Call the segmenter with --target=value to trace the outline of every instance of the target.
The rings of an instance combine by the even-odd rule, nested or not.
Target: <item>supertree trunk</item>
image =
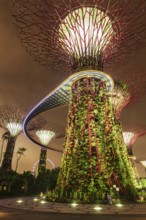
[[[6,150],[4,154],[4,158],[2,162],[2,166],[1,166],[3,170],[11,170],[12,168],[12,161],[14,150],[15,145],[16,137],[10,136],[7,143]]]
[[[45,173],[46,169],[46,165],[47,153],[47,149],[42,147],[41,150],[39,163],[38,170],[38,174],[40,174]]]
[[[76,197],[85,202],[90,202],[95,201],[98,197],[100,191],[103,199],[111,192],[113,185],[116,185],[121,195],[134,197],[136,193],[136,182],[131,164],[129,160],[126,146],[123,139],[121,124],[116,118],[107,92],[105,83],[98,79],[86,77],[78,80],[72,85],[72,90],[69,109],[65,146],[61,170],[59,176],[56,190],[60,198],[70,198],[72,199]]]

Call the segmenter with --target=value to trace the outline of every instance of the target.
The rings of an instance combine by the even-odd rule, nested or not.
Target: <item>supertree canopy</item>
[[[135,134],[134,132],[123,132],[123,135],[124,141],[126,145],[127,146],[131,146],[131,141]]]
[[[41,142],[44,146],[47,146],[52,138],[54,137],[55,133],[53,131],[43,130],[38,130],[36,133],[36,134]]]
[[[6,105],[2,105],[4,106],[0,106],[0,122],[1,126],[9,131],[11,136],[15,137],[16,136],[22,131],[22,122],[26,113],[26,112],[22,107]]]
[[[134,124],[125,124],[123,127],[123,135],[124,141],[128,149],[129,155],[133,156],[131,155],[133,155],[133,151],[132,149],[133,145],[136,141],[139,138],[145,135],[146,133],[146,127],[144,125],[136,124],[132,125]]]
[[[46,130],[39,130],[35,132],[37,133],[36,134],[40,141],[42,145],[47,146],[51,140],[55,135],[56,134],[52,131]],[[40,156],[38,170],[38,174],[43,173],[46,171],[46,167],[47,153],[47,148],[41,147],[41,151]]]
[[[111,50],[110,46],[111,46],[110,42],[117,41],[116,37],[116,32],[118,32],[118,28],[114,21],[103,11],[94,6],[95,7],[85,7],[75,9],[72,11],[62,20],[58,30],[58,43],[62,48],[65,52],[66,50],[67,57],[73,57],[73,66],[80,67],[85,65],[94,66],[100,66],[101,68],[102,62],[102,55],[108,54]]]
[[[10,122],[11,123],[7,123],[6,127],[10,133],[11,135],[15,137],[16,136],[20,133],[22,129],[22,125],[20,123]]]
[[[133,145],[136,141],[137,139],[146,134],[146,127],[142,125],[135,125],[137,124],[133,125],[127,124],[123,126],[123,135],[124,141],[126,145],[128,150],[128,154],[132,165],[134,170],[135,170],[135,177],[138,178],[139,178],[138,172],[136,166],[137,161],[139,164],[139,162],[136,157],[133,153]]]
[[[128,88],[126,84],[121,82],[122,81],[115,81],[114,85],[114,89],[113,91],[110,95],[110,100],[112,104],[113,108],[113,110],[117,118],[118,119],[119,119],[122,111],[126,106],[130,104],[132,100],[131,99],[132,97],[129,91],[128,92]]]
[[[69,108],[68,118],[63,159],[56,189],[56,199],[66,199],[66,200],[75,198],[84,202],[93,202],[99,199],[104,200],[109,193],[116,197],[113,187],[115,184],[119,190],[119,195],[129,198],[136,198],[136,191],[137,183],[124,141],[122,133],[122,127],[119,120],[120,114],[123,108],[130,103],[133,98],[130,89],[133,81],[126,85],[121,78],[111,71],[116,62],[123,61],[123,59],[128,59],[129,53],[133,53],[142,43],[142,37],[146,34],[146,29],[143,23],[145,9],[143,0],[138,1],[106,0],[56,0],[50,1],[44,0],[40,1],[32,0],[14,0],[13,11],[15,21],[22,43],[30,54],[39,62],[43,64],[55,65],[60,70],[70,73],[74,73],[47,96],[29,113],[24,122],[24,129],[26,133],[29,120],[41,112],[60,106],[68,104]],[[104,70],[109,73],[100,72]]]
[[[20,107],[16,106],[4,105],[2,106],[0,106],[0,123],[2,127],[8,131],[9,131],[9,136],[6,148],[6,150],[4,154],[4,156],[1,167],[6,170],[11,170],[13,154],[15,145],[15,142],[17,137],[20,133],[22,130],[22,123],[26,113],[25,110]]]
[[[144,19],[145,9],[144,0],[135,1],[127,0],[129,1],[115,0],[114,1],[108,0],[78,0],[74,1],[60,0],[49,1],[45,0],[40,1],[30,0],[15,0],[13,14],[15,18],[18,31],[22,41],[22,44],[26,47],[28,52],[38,61],[43,64],[50,64],[50,57],[54,58],[53,61],[56,65],[60,65],[62,60],[65,64],[72,69],[84,66],[101,66],[102,62],[106,62],[115,55],[128,54],[130,50],[135,50],[139,47],[139,43],[141,43],[145,28],[142,24]],[[128,44],[128,51],[126,48]]]

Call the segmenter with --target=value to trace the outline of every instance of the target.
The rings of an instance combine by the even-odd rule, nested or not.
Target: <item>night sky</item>
[[[32,57],[28,55],[24,47],[22,47],[16,32],[15,26],[13,22],[10,4],[9,0],[0,0],[0,105],[4,104],[21,105],[28,108],[29,110],[53,89],[63,81],[67,76],[55,72],[47,67],[41,66],[34,61]],[[29,139],[22,134],[20,134],[17,140],[16,145],[13,162],[13,168],[15,168],[16,161],[15,156],[18,147],[26,147],[27,149],[24,157],[20,161],[18,172],[21,172],[32,169],[34,163],[39,159],[40,147],[31,142]],[[129,77],[129,79],[137,81],[134,77],[130,78],[134,73],[141,80],[142,74],[146,74],[146,48],[143,47],[141,50],[137,51],[135,56],[130,59],[126,65],[122,65],[118,67],[122,69],[122,74]],[[131,105],[123,111],[121,117],[122,123],[141,124],[146,126],[146,94],[139,101],[138,103]],[[45,113],[47,120],[59,127],[64,129],[66,125],[67,107],[62,108]],[[138,139],[133,146],[134,155],[139,159],[146,159],[146,136],[145,136]],[[48,158],[52,160],[55,166],[59,166],[61,161],[62,154],[49,150],[48,151]],[[52,141],[50,144],[51,147],[56,146],[60,147],[62,149],[64,138],[60,138]],[[141,176],[146,176],[144,169],[141,165],[136,165]],[[146,88],[146,84],[144,81],[141,86]],[[0,128],[0,135],[5,131]]]

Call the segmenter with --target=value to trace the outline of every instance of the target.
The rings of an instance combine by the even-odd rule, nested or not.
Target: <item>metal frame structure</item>
[[[127,57],[143,45],[143,35],[144,37],[146,32],[145,17],[145,6],[146,8],[145,0],[135,0],[137,1],[130,0],[126,1],[118,0],[78,0],[74,1],[68,0],[56,0],[50,1],[44,0],[40,1],[32,0],[13,0],[13,15],[15,19],[15,23],[22,43],[26,48],[27,52],[37,61],[42,64],[51,65],[60,70],[67,72],[71,71],[83,65],[97,66],[99,61],[102,63],[101,67],[107,63],[111,67],[120,59],[123,63],[123,59],[127,59]],[[90,56],[87,53],[83,54],[83,49],[80,55],[80,59],[76,60],[75,56],[71,51],[70,55],[67,51],[70,51],[69,47],[70,41],[74,41],[72,33],[69,38],[65,38],[64,31],[59,31],[62,24],[67,28],[69,27],[75,36],[79,27],[83,28],[85,15],[86,13],[92,17],[94,17],[90,23],[87,30],[85,27],[83,31],[84,37],[87,33],[88,29],[90,30],[92,25],[96,26],[100,18],[100,28],[104,31],[109,27],[109,23],[103,19],[107,16],[112,24],[112,30],[109,28],[110,33],[108,34],[108,38],[104,38],[104,46],[108,42],[108,46],[106,50],[102,47],[100,47],[102,39],[96,44]],[[86,38],[82,39],[82,36],[78,36],[78,40],[75,43],[78,49],[81,43],[87,49],[90,45],[86,45]],[[78,19],[80,13],[81,13],[82,20]],[[79,24],[75,27],[75,20]],[[93,36],[96,31],[96,27],[93,31]],[[79,12],[80,8],[85,10],[85,13],[83,10]],[[67,20],[64,19],[70,14]],[[81,60],[84,62],[80,65]],[[108,41],[111,36],[110,43]],[[71,23],[73,19],[74,23]]]
[[[129,151],[132,156],[133,154],[132,149],[133,145],[136,141],[137,139],[145,135],[146,133],[146,127],[143,125],[135,125],[137,124],[133,125],[127,124],[123,126],[123,133],[126,132],[134,133],[133,134],[128,140],[126,144],[126,147],[127,145]]]

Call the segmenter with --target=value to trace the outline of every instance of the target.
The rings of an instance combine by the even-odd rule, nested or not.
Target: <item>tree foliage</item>
[[[4,171],[3,169],[0,169],[0,195],[33,195],[40,194],[41,192],[45,193],[49,190],[53,190],[56,186],[58,175],[60,168],[56,168],[52,170],[46,170],[46,172],[35,177],[30,171],[26,171],[22,174],[18,174],[17,172],[12,170],[8,171]]]

